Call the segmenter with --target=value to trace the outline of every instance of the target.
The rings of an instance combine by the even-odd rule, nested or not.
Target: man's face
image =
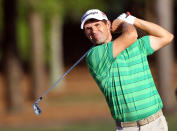
[[[89,20],[85,23],[84,28],[84,30],[87,37],[92,43],[96,44],[100,44],[107,43],[109,38],[110,38],[110,23],[108,20],[107,23],[102,22],[104,21],[96,20]]]

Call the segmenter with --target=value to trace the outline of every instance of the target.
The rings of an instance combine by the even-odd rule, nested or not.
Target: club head
[[[40,115],[42,111],[38,105],[36,104],[38,103],[34,103],[33,106],[34,111],[36,115]]]

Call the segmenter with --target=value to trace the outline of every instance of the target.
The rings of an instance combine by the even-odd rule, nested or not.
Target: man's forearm
[[[135,17],[134,25],[139,28],[143,30],[149,34],[150,36],[150,42],[151,46],[155,51],[167,45],[172,41],[174,36],[172,35],[174,34],[172,34],[162,27],[158,25],[151,22],[146,21],[136,18]]]
[[[141,19],[135,18],[134,25],[139,28],[143,30],[149,34],[150,35],[158,37],[162,37],[160,38],[165,37],[165,38],[168,37],[173,37],[171,36],[172,34],[165,29],[158,25],[151,22],[146,21]]]
[[[154,24],[154,23],[139,19],[129,14],[128,16],[124,13],[118,17],[118,19],[122,20],[128,23],[130,23],[146,32],[150,35],[149,40],[150,38],[150,44],[153,50],[154,49],[155,51],[169,44],[173,39],[173,34],[172,34],[162,27],[156,24]],[[124,30],[122,30],[122,34],[119,38],[119,39],[122,38],[126,40],[124,41],[123,40],[121,41],[125,42],[130,39],[127,39],[127,36],[129,36],[129,34],[136,34],[131,32],[133,31],[131,30],[127,30],[127,28],[124,28]],[[114,26],[112,26],[113,28],[113,32],[115,28],[116,30],[117,25],[120,25],[118,24]],[[128,44],[130,44],[129,42]],[[116,24],[116,21],[115,22]]]
[[[122,22],[120,26],[119,27],[121,28],[119,28],[121,31],[122,32],[120,36],[116,38],[113,42],[114,43],[113,46],[113,56],[115,57],[120,53],[131,45],[135,42],[137,38],[137,34],[136,30],[134,26],[125,22]],[[113,23],[113,27],[114,25],[116,23]]]

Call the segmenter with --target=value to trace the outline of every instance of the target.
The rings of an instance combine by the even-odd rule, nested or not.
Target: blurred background
[[[85,64],[84,60],[65,77],[39,104],[43,111],[39,117],[34,114],[32,106],[35,101],[40,96],[70,67],[93,45],[86,39],[83,32],[80,28],[80,18],[87,9],[97,8],[105,12],[111,21],[123,12],[130,11],[132,15],[161,25],[176,36],[177,30],[176,14],[177,12],[177,0],[0,0],[0,130],[3,131],[35,131],[40,130],[49,131],[79,131],[83,130],[88,131],[110,131],[115,130],[115,124],[112,118],[103,95],[91,77]],[[148,57],[151,69],[156,85],[164,103],[164,112],[167,119],[170,131],[176,131],[177,129],[177,76],[177,54],[176,37],[174,41],[168,46],[155,53],[154,55]],[[137,29],[140,37],[147,33]]]

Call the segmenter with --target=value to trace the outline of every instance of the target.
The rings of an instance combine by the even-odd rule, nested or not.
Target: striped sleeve
[[[110,43],[97,46],[91,49],[91,50],[88,54],[86,58],[86,63],[88,67],[92,74],[94,73],[94,75],[102,75],[108,71],[112,63],[112,62],[114,59],[112,55],[112,42],[110,42]]]
[[[153,50],[150,44],[150,37],[149,36],[145,36],[137,40],[138,46],[141,51],[148,56],[149,55],[150,55],[154,53],[154,48]]]

